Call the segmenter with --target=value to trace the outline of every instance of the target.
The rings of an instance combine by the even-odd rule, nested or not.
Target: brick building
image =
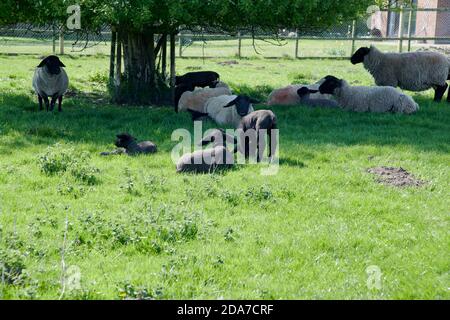
[[[413,12],[412,23],[412,35],[419,37],[450,37],[450,11],[446,12],[419,11],[417,12]],[[372,29],[378,29],[383,37],[398,37],[399,31],[400,14],[394,10],[387,12],[377,12],[372,16],[371,21]],[[413,5],[419,8],[426,8],[430,9],[441,8],[450,8],[450,0],[413,0]],[[408,32],[408,23],[409,13],[405,11],[403,19],[404,27],[404,35],[407,36]],[[402,2],[398,0],[391,0],[390,8],[398,8]],[[443,43],[443,41],[429,41],[432,43]],[[444,41],[448,44],[450,41]]]

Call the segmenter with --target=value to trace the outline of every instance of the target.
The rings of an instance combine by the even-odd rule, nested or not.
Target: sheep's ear
[[[47,58],[46,58],[44,59],[43,59],[37,67],[40,68],[45,66],[47,62]]]
[[[226,108],[234,106],[236,103],[237,98],[233,100],[226,105],[222,107],[225,108]]]

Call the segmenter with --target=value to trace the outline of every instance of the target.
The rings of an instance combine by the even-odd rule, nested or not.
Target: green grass
[[[268,41],[256,40],[254,47],[252,39],[243,39],[241,43],[241,53],[242,57],[253,58],[274,57],[285,58],[293,58],[295,55],[295,47],[296,43],[295,39],[287,39],[276,45],[274,41]],[[351,55],[352,44],[351,40],[308,40],[300,39],[298,53],[299,57],[336,57],[340,58],[347,57]],[[183,57],[224,57],[233,58],[238,55],[238,39],[222,40],[210,40],[205,37],[205,41],[197,40],[187,47],[183,47],[182,53]],[[47,39],[43,40],[34,38],[0,37],[0,53],[7,54],[26,54],[47,55],[52,53],[52,41]],[[66,39],[64,43],[65,47],[65,53],[81,55],[91,55],[102,54],[106,55],[110,53],[110,43],[107,41],[100,42],[93,45],[91,42],[88,47],[84,49],[85,42],[80,42],[73,46],[74,42]],[[374,44],[384,51],[398,51],[398,41],[381,41]],[[366,40],[355,41],[355,49],[363,46],[367,46],[371,44],[371,39]],[[411,46],[412,51],[429,47],[429,45],[413,42]],[[56,42],[56,51],[59,52],[59,39]],[[407,40],[403,45],[403,49],[407,51]],[[177,42],[176,54],[179,54],[178,40]]]
[[[449,221],[450,105],[431,103],[432,91],[413,95],[422,108],[413,116],[346,113],[338,110],[315,110],[299,107],[275,107],[280,129],[280,170],[278,175],[268,177],[259,175],[260,166],[243,166],[220,175],[177,175],[169,154],[175,144],[169,137],[176,128],[193,129],[189,114],[174,114],[170,108],[111,106],[104,94],[108,59],[104,57],[63,57],[75,97],[66,99],[62,114],[37,112],[37,103],[31,93],[31,75],[39,60],[33,56],[0,57],[0,260],[9,273],[0,278],[0,298],[118,299],[128,297],[167,299],[214,299],[219,298],[284,299],[449,299]],[[238,65],[224,66],[217,64],[220,60],[183,59],[178,61],[179,72],[200,69],[214,69],[237,91],[265,98],[271,89],[297,81],[312,82],[327,74],[340,76],[355,84],[372,85],[371,77],[359,66],[353,66],[347,61],[240,60]],[[151,156],[102,158],[99,152],[113,149],[114,135],[126,130],[142,139],[150,139],[158,144],[159,153]],[[403,167],[428,183],[424,187],[399,189],[378,184],[366,169],[381,165]],[[81,272],[80,289],[61,292],[62,250],[67,270],[66,278],[76,278],[75,269]],[[368,289],[366,268],[377,265],[382,271],[381,289]]]

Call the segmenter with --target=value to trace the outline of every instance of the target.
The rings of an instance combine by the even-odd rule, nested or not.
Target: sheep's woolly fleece
[[[37,94],[44,95],[51,97],[55,95],[61,96],[67,91],[69,83],[68,77],[66,72],[63,68],[59,69],[62,71],[57,75],[51,75],[43,68],[36,68],[33,78],[32,83],[34,89]]]
[[[449,76],[450,68],[450,58],[438,52],[420,52],[398,53],[383,53],[374,46],[370,46],[370,52],[364,58],[364,66],[373,76],[377,85],[399,87],[405,90],[416,91],[422,91],[427,90],[436,85],[445,85]]]
[[[230,103],[238,97],[235,95],[223,95],[216,97],[210,98],[206,103],[206,112],[217,124],[227,126],[225,125],[230,125],[234,128],[237,128],[240,124],[242,118],[237,112],[235,105],[228,108],[223,107]],[[250,106],[248,113],[254,112],[253,106]]]
[[[415,113],[419,108],[418,104],[410,97],[400,92],[396,89],[392,87],[379,87],[349,86],[345,80],[342,80],[342,86],[334,90],[334,95],[339,105],[346,110],[360,112],[378,112],[376,113],[390,112],[403,113],[408,114]]]
[[[188,109],[196,111],[202,113],[206,113],[206,103],[210,98],[219,96],[224,95],[231,95],[232,93],[228,86],[221,86],[214,88],[199,88],[193,91],[188,91],[183,93],[179,101],[178,107],[179,111],[187,111]]]

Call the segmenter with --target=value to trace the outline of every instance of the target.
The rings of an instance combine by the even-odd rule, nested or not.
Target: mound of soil
[[[422,186],[425,182],[415,178],[415,177],[404,169],[400,167],[401,168],[387,167],[378,167],[374,168],[368,169],[368,172],[377,176],[377,182],[387,185],[398,187],[416,186],[417,187]]]

